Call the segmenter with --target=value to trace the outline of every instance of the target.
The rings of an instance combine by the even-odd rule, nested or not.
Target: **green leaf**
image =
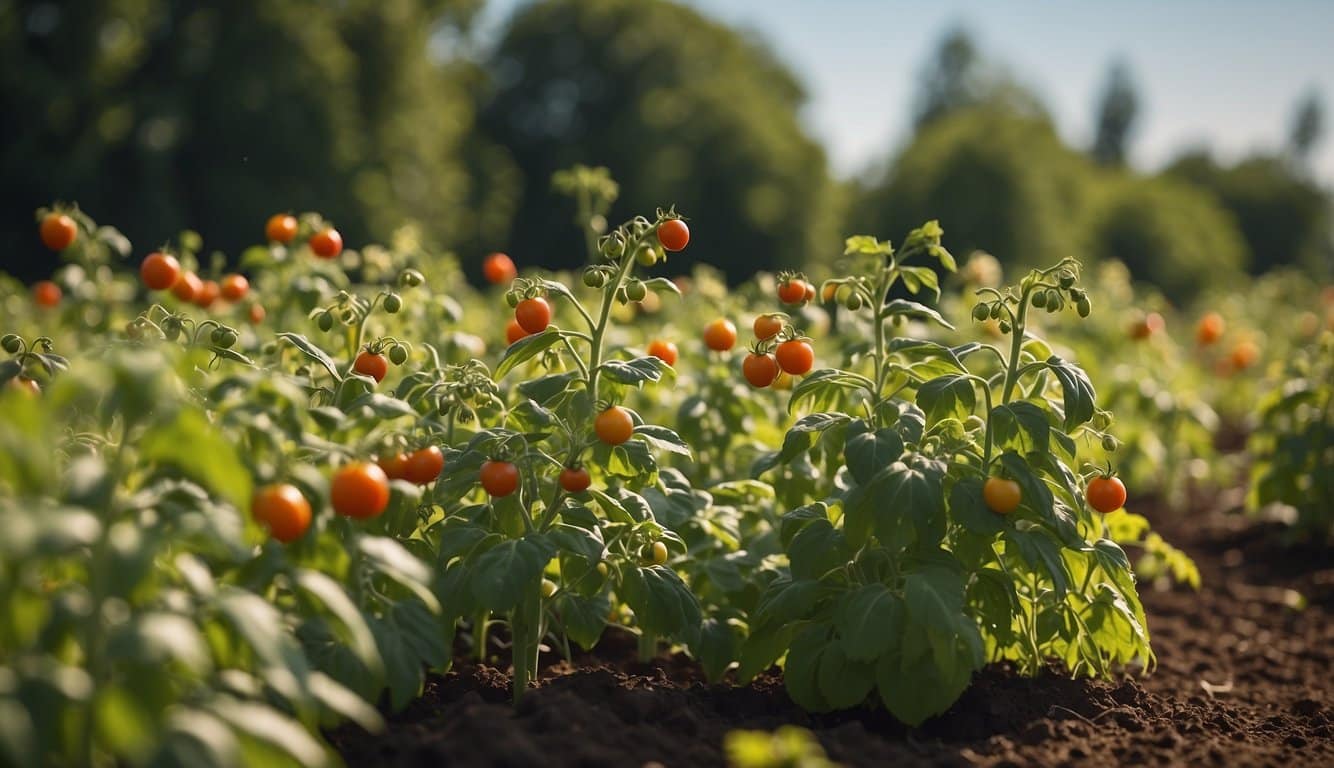
[[[881,317],[902,316],[922,320],[929,320],[950,330],[956,329],[938,311],[924,304],[904,299],[895,299],[888,302],[881,310]]]
[[[904,608],[902,600],[881,583],[871,583],[845,594],[840,598],[835,610],[835,625],[838,631],[842,650],[851,660],[870,661],[882,655],[894,647],[902,630],[904,618]]]
[[[551,541],[560,549],[577,555],[585,559],[591,568],[604,558],[606,550],[600,528],[586,528],[563,523],[559,523],[548,532]]]
[[[1071,575],[1067,564],[1061,554],[1061,545],[1054,539],[1052,534],[1041,527],[1024,521],[1019,521],[1015,529],[1004,533],[1005,540],[1014,544],[1022,559],[1035,571],[1046,574],[1051,581],[1057,601],[1064,601],[1071,582]]]
[[[986,506],[983,496],[983,479],[976,477],[968,477],[956,482],[950,491],[949,502],[950,514],[953,520],[972,533],[990,538],[1008,527],[1004,517],[993,512]]]
[[[277,338],[287,341],[297,348],[305,357],[320,365],[337,381],[342,379],[335,362],[329,355],[303,335],[287,332],[277,333]]]
[[[628,361],[610,360],[601,364],[600,369],[605,378],[616,383],[628,386],[636,386],[646,382],[659,382],[665,372],[671,372],[672,368],[662,360],[654,356],[647,356]]]
[[[1044,453],[1048,451],[1051,428],[1046,413],[1036,404],[1025,401],[1017,401],[1007,404],[1001,404],[993,408],[990,416],[995,444],[1002,447],[1012,444],[1026,452]],[[1027,436],[1027,441],[1022,441],[1021,436]]]
[[[234,729],[283,751],[300,764],[306,766],[331,765],[331,761],[320,742],[299,723],[278,711],[263,704],[243,701],[226,697],[215,697],[205,706]]]
[[[257,667],[266,684],[291,702],[302,702],[305,697],[305,681],[309,672],[305,655],[293,636],[288,633],[281,613],[269,602],[255,595],[235,587],[227,587],[217,603],[219,611],[228,621],[234,631],[243,639],[253,652],[258,662]]]
[[[924,288],[930,291],[936,299],[939,299],[940,293],[938,276],[932,268],[923,266],[899,266],[899,274],[910,293],[917,294]]]
[[[783,625],[808,618],[819,602],[823,589],[819,582],[814,580],[793,580],[789,578],[780,578],[773,581],[761,596],[752,615],[752,621],[755,626],[770,625]]]
[[[567,391],[572,383],[579,379],[579,374],[576,370],[568,372],[548,375],[522,382],[517,387],[518,391],[524,396],[544,406],[550,406],[551,402]]]
[[[893,549],[904,547],[916,540],[926,546],[932,546],[943,538],[945,530],[944,503],[941,477],[908,466],[902,462],[895,462],[876,476],[868,489],[868,496],[875,499],[874,529],[882,544]]]
[[[845,458],[849,470],[858,483],[867,484],[879,472],[898,459],[903,454],[904,446],[902,438],[894,429],[884,428],[871,432],[865,421],[857,420],[851,424],[844,448]]]
[[[1096,411],[1096,397],[1094,388],[1086,373],[1079,367],[1056,356],[1047,358],[1047,365],[1060,382],[1062,387],[1064,410],[1064,425],[1067,432],[1091,419]]]
[[[390,419],[402,416],[407,416],[415,418],[419,416],[410,404],[399,399],[378,393],[372,392],[357,398],[348,404],[348,409],[357,408],[365,408],[381,419]]]
[[[814,408],[822,408],[826,410],[839,410],[839,406],[843,404],[847,393],[856,390],[863,390],[869,393],[874,392],[875,386],[870,379],[855,373],[834,369],[820,369],[806,376],[793,390],[788,407],[789,414],[794,412],[809,401]]]
[[[551,607],[565,633],[581,647],[587,650],[592,650],[602,635],[607,623],[606,618],[611,608],[611,602],[605,594],[600,594],[589,597],[581,596],[568,588],[557,593],[553,600]]]
[[[925,382],[918,389],[915,400],[917,404],[926,414],[928,424],[949,418],[965,419],[973,413],[976,403],[976,394],[972,380],[963,375],[945,375]]]
[[[522,539],[506,541],[480,555],[473,564],[474,570],[472,581],[473,596],[481,605],[495,612],[503,612],[513,609],[522,596],[522,590],[538,580],[555,551],[550,541],[543,536],[530,536]]]
[[[816,520],[802,528],[793,538],[788,549],[791,571],[795,579],[818,579],[830,570],[843,566],[849,559],[842,533],[834,529],[829,520]]]
[[[843,646],[836,642],[827,644],[819,657],[817,675],[818,688],[823,699],[832,709],[847,709],[863,703],[875,685],[875,666],[872,661],[853,659],[846,654]]]
[[[503,378],[506,374],[521,364],[536,357],[553,346],[560,343],[563,337],[555,328],[549,328],[543,332],[527,336],[508,346],[502,355],[494,374],[496,380]]]
[[[698,628],[701,621],[700,607],[694,596],[674,571],[664,566],[655,565],[647,567],[633,567],[624,571],[620,592],[627,605],[634,611],[636,620],[642,630],[653,636],[671,636]]]
[[[175,467],[184,474],[220,496],[239,509],[248,509],[252,488],[250,473],[241,461],[234,442],[225,438],[199,411],[182,410],[170,421],[156,424],[140,437],[136,446],[142,458],[149,462]]]
[[[828,711],[833,708],[823,695],[819,682],[819,668],[821,657],[830,644],[827,627],[815,626],[804,630],[795,636],[788,651],[784,665],[784,686],[794,702],[807,711],[816,712]]]
[[[644,437],[653,447],[690,458],[691,454],[690,446],[674,431],[662,426],[641,424],[634,428],[634,434]]]
[[[737,657],[741,643],[736,631],[725,622],[714,618],[704,619],[700,628],[698,641],[691,644],[690,651],[704,669],[707,681],[715,684],[721,682],[728,668]]]

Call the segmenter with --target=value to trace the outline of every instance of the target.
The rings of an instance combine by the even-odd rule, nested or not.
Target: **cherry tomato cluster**
[[[790,272],[786,271],[779,274],[778,278],[777,295],[779,299],[783,304],[791,306],[802,306],[816,299],[817,291],[814,285],[800,272]]]

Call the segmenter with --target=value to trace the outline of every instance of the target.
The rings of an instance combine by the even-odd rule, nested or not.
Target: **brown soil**
[[[697,668],[683,656],[663,657],[646,666],[635,661],[633,640],[612,632],[594,655],[550,666],[516,710],[508,704],[508,678],[503,670],[469,663],[429,680],[423,697],[390,719],[387,733],[372,736],[348,725],[329,736],[350,766],[706,766],[723,764],[722,741],[727,731],[796,724],[813,730],[832,759],[848,765],[1334,765],[1334,700],[1328,683],[1334,646],[1334,560],[1327,549],[1286,546],[1279,529],[1212,512],[1193,519],[1155,520],[1166,536],[1196,559],[1206,586],[1200,591],[1142,589],[1159,666],[1153,674],[1107,682],[1073,680],[1054,674],[1034,679],[1019,678],[1003,667],[987,667],[949,712],[911,730],[876,709],[815,716],[803,713],[787,697],[777,670],[744,687],[705,685]],[[1293,608],[1294,593],[1306,598],[1305,609]]]

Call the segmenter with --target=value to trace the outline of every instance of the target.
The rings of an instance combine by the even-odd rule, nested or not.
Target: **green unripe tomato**
[[[0,341],[0,345],[8,354],[15,354],[22,348],[22,340],[17,334],[6,334]]]
[[[385,298],[383,304],[385,311],[391,314],[397,313],[402,307],[402,298],[396,293],[389,293]]]
[[[623,286],[618,288],[616,294],[616,301],[622,305],[627,304],[629,300],[626,287]]]
[[[396,365],[402,365],[407,361],[408,355],[408,350],[406,346],[402,344],[395,344],[390,349],[388,355],[391,362]]]
[[[584,270],[582,278],[583,282],[587,287],[594,288],[600,288],[605,284],[606,278],[604,273],[598,269],[591,267]]]
[[[636,253],[636,260],[639,265],[646,268],[655,266],[659,259],[659,255],[656,248],[652,244],[644,243],[639,248]]]
[[[1078,313],[1081,318],[1087,318],[1091,311],[1091,302],[1086,296],[1080,300],[1076,302],[1076,308]]]
[[[605,258],[612,260],[618,259],[624,252],[626,244],[623,237],[618,233],[613,233],[602,240],[600,247],[600,251]]]
[[[144,333],[143,327],[136,321],[130,321],[126,326],[125,332],[127,337],[132,340],[137,340],[142,338]]]
[[[848,296],[845,302],[845,307],[851,311],[857,311],[861,309],[863,305],[863,300],[861,294],[853,290]]]
[[[221,327],[215,329],[211,335],[211,340],[215,346],[225,349],[232,347],[236,342],[238,337],[235,331],[229,328]]]
[[[1039,290],[1034,293],[1032,297],[1032,306],[1039,308],[1044,308],[1047,304],[1047,296],[1045,290]]]
[[[643,301],[647,294],[647,289],[644,283],[638,280],[632,280],[625,287],[626,294],[628,299],[635,302]]]
[[[988,317],[990,311],[988,306],[985,304],[978,304],[973,307],[972,316],[973,320],[978,322],[985,321]]]
[[[1001,318],[1003,311],[1001,302],[997,301],[991,305],[991,308],[989,314],[990,319],[994,320],[998,320]]]
[[[1073,272],[1069,270],[1061,270],[1058,277],[1058,281],[1060,286],[1065,289],[1069,289],[1074,285],[1076,278]]]
[[[1011,326],[1009,322],[1005,320],[1001,320],[999,323],[999,328],[1002,333],[1010,333],[1011,329]]]
[[[326,310],[318,315],[316,319],[317,325],[320,330],[327,332],[331,330],[334,324],[334,318],[331,312]]]
[[[1109,452],[1115,451],[1119,446],[1119,442],[1113,435],[1104,435],[1101,442],[1103,450]]]
[[[422,285],[425,281],[424,275],[418,270],[409,268],[402,271],[399,276],[399,285],[406,287],[416,287]]]
[[[544,578],[541,583],[541,593],[543,597],[548,599],[554,596],[557,591],[558,587],[553,581]]]

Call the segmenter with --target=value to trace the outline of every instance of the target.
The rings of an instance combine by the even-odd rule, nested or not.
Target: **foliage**
[[[836,242],[833,226],[837,210],[822,151],[801,129],[795,115],[805,96],[796,80],[765,47],[678,5],[658,0],[552,0],[523,7],[510,21],[492,64],[494,86],[481,115],[486,137],[507,149],[522,174],[523,191],[508,239],[511,252],[561,269],[578,265],[581,241],[568,232],[569,208],[546,193],[554,172],[576,163],[609,167],[619,180],[621,195],[608,216],[623,219],[665,197],[694,214],[691,226],[709,234],[708,241],[680,255],[673,265],[686,271],[696,262],[718,266],[736,283],[757,269],[800,263],[810,253]]]
[[[1127,158],[1129,141],[1139,110],[1139,99],[1127,63],[1118,60],[1110,69],[1102,95],[1097,117],[1097,127],[1091,153],[1094,160],[1103,165],[1114,166],[1123,166]]]
[[[1172,301],[1183,304],[1195,299],[1203,288],[1210,285],[1225,287],[1238,281],[1245,266],[1246,250],[1240,235],[1228,214],[1205,193],[1169,179],[1136,180],[1126,179],[1113,186],[1099,202],[1093,214],[1088,236],[1090,250],[1098,259],[1116,259],[1126,264],[1134,278],[1156,285]]]

